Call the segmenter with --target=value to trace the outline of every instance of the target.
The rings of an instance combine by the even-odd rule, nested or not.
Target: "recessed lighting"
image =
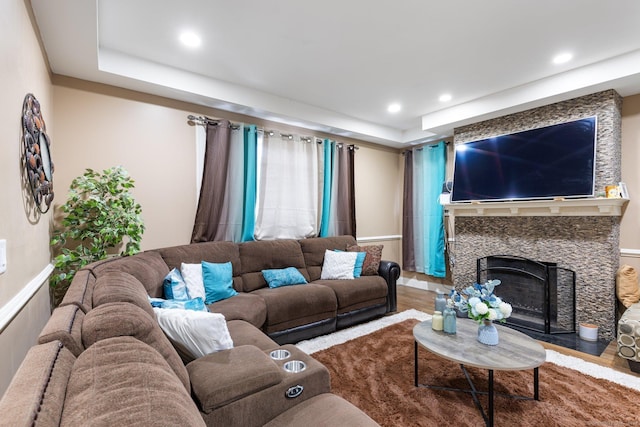
[[[396,113],[400,111],[402,107],[401,106],[399,103],[393,103],[388,106],[387,111],[391,113]]]
[[[451,101],[452,97],[452,95],[450,94],[443,94],[439,97],[439,101],[442,102],[446,102]]]
[[[186,46],[191,48],[195,48],[200,46],[201,44],[201,38],[195,33],[191,31],[186,31],[182,33],[181,33],[179,37],[180,41]]]
[[[573,57],[574,56],[570,53],[567,52],[556,55],[553,59],[552,62],[555,64],[562,64],[570,61]]]

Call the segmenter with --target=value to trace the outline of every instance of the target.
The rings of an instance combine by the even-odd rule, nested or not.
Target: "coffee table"
[[[441,331],[434,331],[431,326],[431,320],[424,321],[416,325],[413,330],[414,340],[414,383],[416,387],[425,387],[443,390],[458,391],[470,393],[487,426],[492,427],[494,422],[494,371],[499,370],[509,371],[533,369],[534,396],[503,395],[511,398],[531,400],[539,400],[539,375],[538,368],[546,359],[546,354],[543,346],[536,341],[524,334],[507,327],[496,325],[499,333],[499,344],[495,346],[486,345],[477,341],[478,324],[470,319],[457,319],[457,333],[452,336]],[[471,389],[460,389],[427,384],[418,384],[418,377],[419,368],[418,359],[418,351],[420,346],[443,358],[459,363]],[[477,390],[465,366],[470,366],[488,370],[488,391]],[[485,412],[477,396],[488,394],[488,408]]]

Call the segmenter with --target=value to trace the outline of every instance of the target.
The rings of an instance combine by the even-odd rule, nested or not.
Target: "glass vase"
[[[485,320],[479,325],[477,339],[481,343],[487,345],[497,345],[499,341],[498,331],[494,324],[489,320]]]

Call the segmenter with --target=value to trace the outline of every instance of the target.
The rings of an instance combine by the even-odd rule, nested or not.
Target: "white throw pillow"
[[[189,296],[192,298],[200,297],[204,301],[206,301],[204,284],[203,279],[203,275],[201,263],[193,264],[181,263],[181,274],[186,285]]]
[[[233,348],[233,342],[230,336],[225,318],[222,314],[199,311],[176,309],[170,309],[154,308],[158,322],[161,328],[170,339],[182,345],[196,358],[218,351]]]
[[[326,249],[321,274],[321,279],[324,280],[347,279],[354,279],[354,268],[358,254],[357,252],[337,252]]]

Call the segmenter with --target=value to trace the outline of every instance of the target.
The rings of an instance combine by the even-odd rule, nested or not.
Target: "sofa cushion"
[[[239,249],[242,269],[243,287],[243,292],[251,292],[257,289],[267,287],[267,283],[262,274],[262,270],[292,267],[297,268],[307,281],[310,281],[307,273],[303,255],[299,243],[295,240],[290,240],[286,239],[284,240],[247,242],[239,244]]]
[[[184,300],[179,300],[173,299],[167,300],[160,298],[153,298],[149,297],[149,301],[152,307],[158,308],[175,309],[180,309],[196,311],[203,311],[207,312],[209,311],[204,302],[200,297]]]
[[[75,304],[56,308],[40,333],[38,340],[38,344],[43,344],[58,340],[76,357],[84,350],[81,333],[82,325],[85,315],[83,311]]]
[[[362,275],[378,275],[379,267],[382,255],[383,245],[372,245],[364,246],[354,245],[348,247],[347,250],[351,252],[366,252],[366,254],[362,269]]]
[[[253,346],[240,346],[232,349],[208,355],[191,362],[187,366],[192,382],[194,394],[200,403],[201,409],[204,413],[208,413],[218,408],[279,383],[284,375],[280,367],[261,350]]]
[[[107,339],[97,342],[82,353],[74,365],[69,380],[60,425],[71,426],[115,426],[136,425],[189,426],[206,426],[193,400],[164,358],[153,348],[129,336],[121,336]]]
[[[245,345],[252,345],[261,349],[262,350],[270,350],[278,347],[278,344],[256,327],[248,322],[241,320],[232,320],[227,322],[227,326],[231,337],[235,346],[237,347]]]
[[[113,270],[109,270],[103,272],[97,279],[93,294],[93,308],[97,307],[103,304],[115,302],[125,302],[130,303],[139,307],[146,311],[152,318],[156,318],[148,299],[149,297],[144,287],[138,279],[132,275],[123,271]]]
[[[88,312],[92,307],[92,296],[96,280],[90,269],[86,267],[76,272],[72,281],[72,286],[69,286],[59,306],[60,307],[68,305],[76,305],[81,308],[84,313]]]
[[[233,288],[232,265],[231,262],[221,263],[213,263],[202,261],[202,270],[205,293],[205,303],[209,304],[226,299],[230,298],[237,295],[237,291]]]
[[[385,280],[380,276],[364,276],[350,280],[320,280],[313,283],[328,287],[332,289],[336,296],[338,305],[337,313],[341,314],[362,308],[386,303],[388,288]]]
[[[210,311],[222,314],[227,321],[236,320],[244,320],[259,328],[263,326],[266,320],[267,314],[267,308],[264,299],[257,295],[250,293],[240,292],[232,298],[219,301],[212,304],[208,305]]]
[[[110,338],[120,336],[131,336],[152,347],[159,352],[171,367],[184,386],[186,390],[190,392],[190,384],[187,371],[176,351],[157,323],[155,317],[151,317],[142,309],[132,304],[119,302],[103,304],[90,311],[85,317],[82,328],[82,340],[86,349],[98,342]]]
[[[354,236],[336,236],[334,237],[324,237],[303,239],[298,241],[302,250],[310,281],[314,281],[320,278],[325,252],[327,250],[339,250],[346,251],[346,247],[357,244]]]
[[[187,291],[191,298],[200,298],[204,301],[206,299],[206,295],[204,285],[204,281],[201,262],[196,263],[182,263],[180,267],[181,274],[185,282],[187,289]]]
[[[354,278],[355,265],[359,254],[352,252],[342,252],[327,250],[326,249],[320,279],[323,280],[352,279]]]
[[[30,348],[0,401],[0,413],[2,417],[0,423],[4,426],[58,426],[63,407],[65,393],[75,358],[59,341],[53,341],[48,343],[35,346]]]
[[[223,314],[175,309],[161,309],[155,308],[158,323],[166,335],[174,342],[178,343],[191,354],[192,358],[195,359],[211,353],[232,348],[233,344]]]
[[[187,290],[186,284],[178,268],[173,268],[169,273],[163,280],[163,286],[164,298],[168,300],[176,299],[179,300],[187,300],[191,299],[191,298]]]
[[[276,332],[336,317],[337,309],[336,295],[330,287],[310,283],[303,286],[290,286],[275,288],[267,288],[259,289],[253,292],[264,299],[267,307],[267,323],[264,329],[269,333]]]
[[[92,271],[97,279],[105,270],[116,270],[128,273],[132,275],[140,281],[149,295],[153,297],[163,297],[163,282],[164,278],[170,271],[163,259],[157,252],[150,251],[148,252],[142,252],[131,256],[117,257],[95,263],[90,266]]]
[[[632,304],[637,303],[640,299],[640,288],[638,284],[638,275],[636,269],[628,265],[623,265],[617,270],[616,281],[616,292],[618,300],[628,309]]]
[[[262,273],[265,280],[270,288],[276,288],[281,286],[285,286],[303,284],[308,284],[305,278],[294,266],[281,269],[270,269],[262,270]]]
[[[180,268],[182,263],[195,264],[199,264],[203,261],[215,263],[231,262],[233,267],[234,288],[239,291],[243,289],[240,264],[238,245],[232,242],[220,241],[216,242],[203,242],[158,249],[156,250],[162,257],[169,268]]]
[[[314,425],[319,425],[321,419],[321,425],[326,426],[370,427],[379,426],[377,423],[357,407],[340,397],[330,393],[323,393],[298,404],[292,408],[284,412],[271,421],[264,425],[264,427],[308,426]]]

